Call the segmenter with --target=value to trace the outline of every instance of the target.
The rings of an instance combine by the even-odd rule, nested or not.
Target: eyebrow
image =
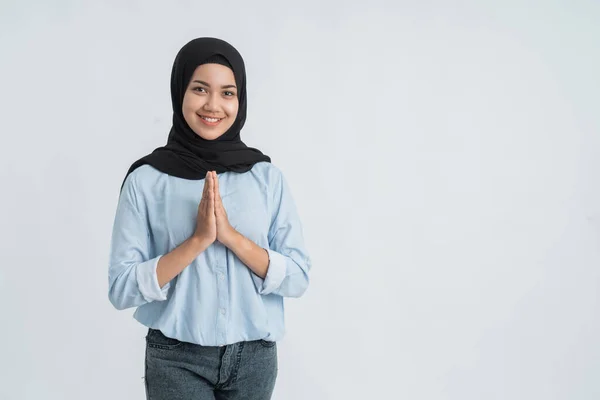
[[[192,82],[198,83],[210,88],[211,86],[206,82],[199,80],[195,80]],[[220,87],[223,89],[233,88],[237,88],[236,87],[235,85],[224,85]]]

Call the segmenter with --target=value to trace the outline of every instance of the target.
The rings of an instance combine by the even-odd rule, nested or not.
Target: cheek
[[[227,104],[225,108],[226,111],[228,115],[231,119],[235,119],[237,115],[238,111],[238,103],[236,102],[232,102],[228,104]]]
[[[193,96],[187,96],[187,94],[184,98],[182,106],[182,112],[184,115],[189,114],[194,112],[197,106],[196,105]]]

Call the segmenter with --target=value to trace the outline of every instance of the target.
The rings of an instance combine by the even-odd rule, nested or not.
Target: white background
[[[251,146],[261,148],[287,176],[299,208],[313,262],[311,286],[303,298],[287,301],[287,337],[279,344],[280,368],[274,399],[588,400],[600,398],[600,21],[600,3],[594,0],[532,1],[274,1],[3,1],[0,11],[0,172],[2,180],[0,202],[0,400],[143,399],[144,328],[131,318],[132,310],[115,311],[106,297],[109,241],[120,184],[130,163],[165,143],[171,120],[169,80],[173,59],[181,46],[196,36],[216,36],[231,42],[244,56],[248,70],[249,118],[241,137]]]

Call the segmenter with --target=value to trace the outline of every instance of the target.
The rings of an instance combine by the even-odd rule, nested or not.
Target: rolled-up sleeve
[[[159,285],[156,270],[162,255],[148,261],[140,263],[136,267],[136,278],[139,289],[143,297],[147,302],[156,301],[162,301],[167,299],[167,294],[170,284],[169,282],[161,289]]]
[[[272,192],[272,219],[268,236],[269,246],[267,250],[269,255],[269,265],[265,279],[258,278],[258,293],[265,295],[271,293],[287,297],[301,297],[309,286],[309,272],[311,268],[311,261],[304,243],[302,226],[291,191],[282,173],[278,171],[278,176],[271,188]]]
[[[112,232],[109,261],[109,298],[114,307],[120,310],[139,306],[149,302],[166,300],[170,284],[160,288],[155,270],[162,255],[152,256],[149,239],[149,230],[138,200],[133,175],[129,174],[120,195]]]

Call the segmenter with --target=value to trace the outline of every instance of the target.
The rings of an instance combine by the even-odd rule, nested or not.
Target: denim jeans
[[[146,342],[145,379],[147,400],[234,400],[238,399],[253,400],[267,400],[271,398],[277,375],[277,343],[261,340],[236,343],[222,347],[202,346],[165,337],[160,330],[149,329]]]

